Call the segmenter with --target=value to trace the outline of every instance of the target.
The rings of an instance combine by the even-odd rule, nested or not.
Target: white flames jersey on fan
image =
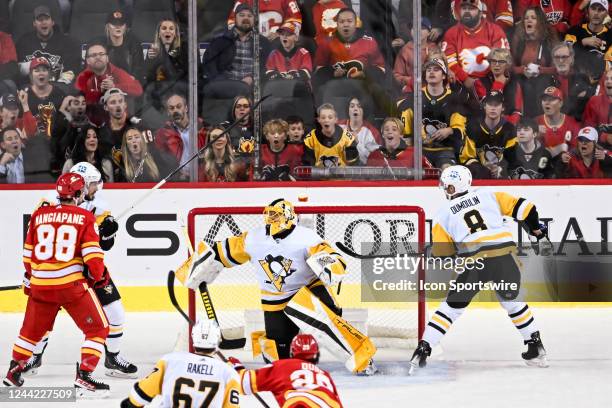
[[[520,221],[525,219],[534,205],[522,198],[518,198],[503,192],[494,192],[484,188],[472,191],[464,195],[449,201],[446,206],[439,211],[434,220],[434,225],[432,229],[433,256],[449,256],[455,253],[461,256],[470,256],[486,250],[493,256],[495,250],[503,250],[510,247],[515,247],[512,233],[509,226],[504,220],[504,216],[511,217]]]
[[[162,401],[161,407],[172,407],[179,406],[192,407],[225,408],[239,407],[239,375],[231,366],[224,362],[215,358],[186,352],[173,352],[162,357],[155,366],[152,373],[135,384],[130,393],[129,400],[136,406],[143,406],[149,404],[157,395],[161,395]]]
[[[297,225],[289,235],[281,239],[276,239],[266,233],[266,227],[257,228],[237,236],[231,237],[221,242],[217,242],[212,247],[218,259],[228,268],[249,262],[254,266],[258,282],[261,290],[263,310],[273,311],[282,309],[285,303],[301,288],[311,284],[315,285],[321,283],[306,262],[306,259],[317,252],[327,252],[333,256],[340,257],[331,246],[316,234],[313,230]]]

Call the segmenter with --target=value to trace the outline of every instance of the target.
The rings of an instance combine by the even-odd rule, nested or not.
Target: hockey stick
[[[193,320],[186,314],[180,306],[177,300],[176,295],[174,290],[175,272],[171,270],[168,274],[167,282],[167,286],[170,299],[171,303],[175,308],[181,315],[190,325],[194,324]]]
[[[355,258],[363,260],[369,259],[384,258],[395,258],[398,254],[371,255],[367,255],[359,254],[355,252],[340,242],[336,242],[335,245],[342,251],[348,255]]]
[[[259,394],[257,391],[252,394],[264,408],[270,408],[270,406],[263,399]],[[228,363],[229,363],[229,361],[224,355],[221,351],[217,350],[215,353],[223,362]]]
[[[184,162],[181,164],[163,179],[136,200],[128,207],[122,211],[119,215],[115,217],[115,220],[119,220],[148,198],[155,191],[161,188],[171,178],[180,171],[192,161],[203,153],[219,139],[230,132],[233,128],[237,126],[244,117],[245,116],[241,116],[232,123],[220,134],[200,149]],[[271,95],[265,95],[256,103],[252,107],[249,114],[250,114],[266,99]]]
[[[21,289],[22,287],[22,285],[13,285],[11,286],[6,286],[0,287],[0,291],[4,291],[13,290]]]

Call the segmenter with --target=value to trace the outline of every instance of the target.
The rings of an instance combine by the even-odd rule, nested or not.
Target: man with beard
[[[164,127],[158,130],[155,135],[155,143],[158,149],[171,155],[180,163],[184,163],[188,159],[195,153],[196,147],[191,145],[189,134],[189,114],[187,102],[185,97],[177,93],[171,93],[166,97],[164,105],[170,121],[166,122]],[[206,135],[202,121],[198,120],[199,129],[198,134],[198,144],[197,149],[201,148],[205,145]],[[182,172],[182,178],[189,178],[189,169],[186,167]]]
[[[50,82],[56,81],[69,84],[74,80],[77,70],[80,65],[79,45],[71,38],[55,31],[55,23],[47,6],[42,5],[35,8],[33,14],[34,19],[33,23],[34,31],[24,34],[18,41],[16,45],[17,55],[17,59],[23,79],[22,82],[26,82],[26,77],[31,71],[30,62],[39,57],[44,57],[50,62]]]
[[[99,43],[90,43],[87,48],[86,53],[87,68],[78,75],[75,85],[75,87],[85,94],[87,106],[87,113],[91,121],[99,127],[104,121],[105,116],[103,108],[100,104],[100,99],[109,89],[118,88],[128,96],[135,97],[142,95],[143,89],[139,81],[127,72],[122,69],[115,66],[109,62],[107,47]]]
[[[604,56],[612,44],[612,32],[603,24],[608,15],[608,0],[591,0],[587,12],[587,22],[570,28],[565,35],[565,41],[574,45],[574,49],[577,57],[577,67],[579,71],[587,73],[593,72],[598,79],[604,69]]]
[[[27,94],[27,106],[37,120],[38,131],[50,138],[53,125],[52,121],[65,96],[64,92],[50,83],[51,66],[47,59],[43,57],[34,58],[30,63],[30,86],[24,90]]]
[[[445,33],[441,47],[447,58],[448,64],[458,80],[468,89],[473,89],[476,79],[486,76],[489,71],[489,64],[487,57],[492,48],[509,48],[509,42],[503,30],[496,24],[490,22],[483,18],[481,10],[481,0],[461,0],[461,11],[460,22],[453,26]]]
[[[385,72],[385,62],[375,39],[364,34],[362,30],[357,28],[357,15],[351,8],[344,8],[336,14],[337,27],[336,36],[318,38],[317,51],[315,57],[315,71],[318,83],[322,84],[330,79],[346,78],[355,79],[368,79],[370,83],[383,83]]]
[[[100,100],[104,109],[107,113],[107,120],[100,126],[99,135],[99,140],[103,154],[108,154],[115,150],[120,150],[124,133],[129,126],[137,125],[141,125],[141,119],[137,117],[128,115],[128,103],[126,98],[127,94],[118,88],[110,88]]]
[[[586,106],[583,117],[583,125],[596,128],[600,127],[600,134],[603,143],[612,133],[612,70],[605,71],[604,80],[604,92],[590,98]]]
[[[204,95],[208,98],[228,99],[240,94],[245,95],[251,95],[254,75],[254,36],[259,35],[259,55],[262,74],[264,70],[264,65],[271,50],[271,46],[267,38],[257,33],[254,29],[254,15],[252,9],[247,4],[241,3],[235,9],[235,27],[227,30],[212,40],[204,56],[203,67]]]
[[[281,26],[287,24],[295,25],[298,34],[302,25],[302,16],[297,0],[264,0],[259,2],[259,31],[268,38],[268,40],[272,41],[279,37]],[[240,4],[245,4],[252,7],[254,0],[236,0],[228,19],[228,28],[233,28],[235,24],[235,11]]]
[[[75,142],[87,126],[91,124],[85,113],[86,107],[85,98],[83,93],[75,92],[74,94],[66,96],[58,110],[54,116],[51,135],[52,169],[58,176],[63,164],[74,148]]]

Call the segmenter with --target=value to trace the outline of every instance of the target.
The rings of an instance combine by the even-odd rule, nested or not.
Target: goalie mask
[[[85,181],[86,189],[87,193],[85,198],[88,200],[93,200],[93,196],[95,195],[95,192],[102,190],[103,182],[101,174],[95,166],[88,162],[79,162],[73,166],[70,170],[70,172],[76,173],[81,175]]]
[[[440,188],[443,189],[446,195],[447,199],[451,200],[461,194],[468,192],[471,186],[472,180],[472,176],[470,171],[467,167],[459,165],[453,165],[444,169],[440,177]]]
[[[264,220],[270,235],[274,236],[292,228],[297,222],[297,216],[293,206],[289,201],[282,199],[277,199],[264,208]]]

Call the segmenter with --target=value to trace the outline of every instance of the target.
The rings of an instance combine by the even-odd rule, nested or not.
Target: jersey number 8
[[[77,231],[75,227],[71,225],[62,225],[55,229],[52,225],[46,224],[42,224],[36,229],[37,243],[34,249],[34,253],[37,260],[48,260],[54,257],[57,261],[68,262],[74,258],[77,235]]]
[[[469,229],[471,234],[488,229],[481,214],[475,209],[466,212],[464,216],[464,220]]]

